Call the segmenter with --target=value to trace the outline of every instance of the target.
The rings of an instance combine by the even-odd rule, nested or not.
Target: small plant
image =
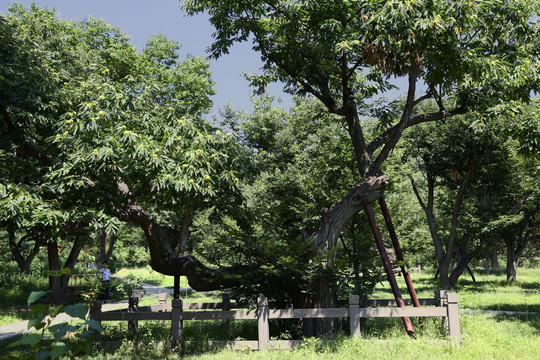
[[[19,359],[55,359],[65,357],[73,358],[76,354],[89,353],[91,340],[95,334],[101,331],[100,323],[94,320],[86,319],[88,311],[88,306],[84,304],[65,305],[54,305],[38,302],[42,298],[50,292],[47,291],[34,291],[28,298],[28,306],[32,305],[31,312],[33,317],[28,321],[28,329],[34,328],[39,332],[34,332],[23,335],[20,339],[7,346],[14,349],[7,354],[8,358]],[[73,320],[53,324],[53,320],[63,314],[68,314]]]

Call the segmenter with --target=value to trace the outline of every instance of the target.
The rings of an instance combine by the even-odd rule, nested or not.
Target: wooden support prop
[[[404,265],[404,257],[399,243],[398,238],[393,225],[387,205],[383,196],[379,200],[379,204],[383,214],[396,254],[397,259],[401,262],[400,267],[406,283],[408,291],[411,297],[412,302],[415,307],[420,307],[420,305],[417,294],[414,287],[411,277],[409,273],[406,269]]]
[[[180,299],[180,276],[178,275],[174,275],[174,284],[173,295],[173,299]]]
[[[405,304],[395,278],[392,267],[391,265],[383,243],[381,234],[376,222],[373,212],[369,204],[365,204],[364,207],[379,251],[383,264],[386,273],[398,306],[402,308],[405,307]],[[415,336],[411,321],[408,317],[403,317],[402,319],[407,333],[413,337]]]

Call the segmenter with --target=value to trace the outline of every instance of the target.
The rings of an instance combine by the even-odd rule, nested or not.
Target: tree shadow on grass
[[[500,322],[505,321],[509,321],[525,323],[529,325],[537,331],[535,332],[540,332],[540,313],[532,314],[533,313],[524,315],[519,314],[513,315],[499,314],[495,315],[495,319]]]

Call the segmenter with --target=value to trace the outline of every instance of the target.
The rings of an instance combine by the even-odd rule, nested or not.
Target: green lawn
[[[137,280],[141,282],[172,289],[174,285],[174,277],[170,276],[166,276],[157,272],[153,270],[148,266],[143,268],[123,268],[115,272],[112,276],[116,276],[124,278],[132,278]],[[187,278],[183,276],[180,279],[180,287],[188,287]]]
[[[540,314],[512,316],[500,314],[461,314],[462,346],[454,346],[447,338],[438,319],[426,319],[426,324],[420,325],[415,318],[414,323],[417,339],[411,339],[405,335],[399,319],[370,319],[362,324],[363,337],[354,339],[338,334],[333,338],[337,340],[331,344],[311,339],[304,345],[293,351],[275,351],[261,352],[221,350],[202,348],[188,348],[183,358],[208,360],[245,359],[350,359],[354,358],[369,359],[516,359],[523,360],[540,358]],[[489,310],[540,311],[539,283],[540,279],[540,269],[519,269],[517,283],[506,283],[504,272],[499,272],[490,276],[475,274],[477,282],[473,283],[466,274],[460,281],[455,291],[459,294],[460,309]],[[231,327],[224,329],[219,321],[191,322],[185,321],[184,326],[185,339],[211,339],[215,340],[238,339],[256,340],[256,322],[233,321]],[[138,358],[181,358],[176,353],[150,346],[135,353],[125,346],[113,353],[100,352],[103,359]],[[421,275],[411,274],[420,297],[432,298],[439,285],[431,272],[425,272]],[[169,326],[162,327],[150,322],[141,325],[142,341],[160,340],[166,343],[169,336]],[[109,323],[104,326],[104,336],[114,341],[114,334],[125,333],[127,329],[120,328],[127,325]],[[388,284],[384,282],[376,287],[373,298],[393,298]],[[186,298],[185,302],[218,301],[220,293],[216,292],[205,299],[198,297]],[[405,284],[399,279],[403,294],[407,296]],[[279,334],[271,333],[273,337]]]
[[[474,283],[468,274],[464,274],[459,280],[455,290],[458,294],[460,308],[479,310],[497,310],[527,312],[540,312],[540,268],[533,269],[518,269],[518,281],[511,283],[507,282],[504,271],[499,271],[491,275],[485,275],[479,272],[475,273],[476,283]],[[419,297],[424,298],[433,297],[435,290],[439,288],[439,282],[433,279],[433,271],[424,271],[422,275],[411,273],[414,285]],[[371,298],[393,298],[389,284],[385,281],[377,286]],[[397,277],[403,297],[408,297],[406,286],[402,277]]]
[[[170,323],[140,322],[140,336],[127,336],[127,322],[103,322],[102,340],[126,340],[120,348],[113,352],[105,352],[96,342],[91,356],[81,357],[86,360],[97,359],[142,359],[155,358],[216,360],[263,359],[385,359],[508,359],[524,360],[540,359],[540,269],[519,269],[517,283],[507,283],[503,271],[487,276],[475,272],[477,282],[473,283],[468,275],[464,275],[457,287],[460,308],[478,310],[507,310],[536,312],[536,314],[510,316],[502,314],[460,314],[462,345],[457,347],[449,341],[442,328],[440,319],[427,319],[423,326],[413,318],[417,339],[411,339],[405,335],[399,319],[369,319],[362,324],[362,337],[354,339],[340,333],[333,336],[334,342],[329,344],[312,338],[295,351],[273,351],[261,352],[221,350],[204,347],[188,347],[182,356],[170,350],[149,345],[134,351],[129,346],[129,341],[161,342],[167,344],[170,336]],[[256,339],[257,325],[252,321],[231,321],[227,328],[219,321],[184,321],[184,335],[186,339],[199,340]],[[173,286],[164,282],[169,278],[147,269],[121,269],[116,275],[133,278],[145,282],[156,281],[157,285]],[[425,272],[421,275],[412,274],[413,280],[420,297],[432,297],[439,285],[431,272]],[[205,293],[189,292],[187,298],[183,294],[184,302],[205,302],[220,301],[220,292]],[[392,298],[392,294],[386,281],[376,287],[373,298]],[[155,297],[143,297],[140,302],[141,306],[158,302]],[[18,315],[4,309],[0,314],[0,318],[12,319]],[[270,335],[274,338],[287,338],[290,334],[278,334],[275,325]],[[398,278],[404,297],[408,297],[402,280]],[[347,329],[347,324],[343,324],[343,329]],[[15,300],[14,294],[10,302]]]

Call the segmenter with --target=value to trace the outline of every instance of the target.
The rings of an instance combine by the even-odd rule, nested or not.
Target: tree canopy
[[[174,211],[179,218],[186,209],[205,207],[207,202],[221,203],[224,211],[242,201],[237,189],[242,166],[250,163],[232,135],[210,125],[202,116],[209,111],[211,104],[209,97],[214,92],[206,60],[189,56],[185,61],[178,61],[178,44],[160,35],[150,38],[142,52],[137,52],[125,34],[100,20],[92,18],[79,22],[59,20],[55,12],[32,5],[28,8],[14,4],[7,15],[0,17],[0,36],[2,40],[0,80],[1,139],[0,222],[23,235],[34,234],[47,244],[69,237],[89,227],[100,230],[104,226],[110,234],[118,229],[118,219],[139,223],[143,217],[155,219],[161,210]],[[156,213],[152,217],[144,209]]]

